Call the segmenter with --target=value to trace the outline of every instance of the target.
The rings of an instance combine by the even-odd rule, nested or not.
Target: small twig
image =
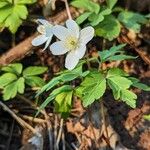
[[[19,114],[19,116],[26,120],[37,123],[46,123],[46,121],[42,119],[38,118],[33,118],[35,117],[25,115]]]
[[[57,130],[58,119],[56,113],[54,116],[54,150],[57,150],[56,144]]]
[[[58,150],[59,148],[59,143],[61,138],[63,127],[63,123],[64,121],[61,117],[59,132],[58,130],[58,135],[56,141],[56,146]]]
[[[68,16],[69,19],[72,19],[71,13],[70,12],[69,5],[67,0],[62,0],[65,4],[66,9]]]
[[[19,117],[11,110],[2,102],[0,100],[0,104],[4,110],[8,112],[23,128],[27,128],[35,134],[38,134],[36,130],[22,119]]]
[[[65,139],[64,128],[62,128],[62,142],[63,146],[62,149],[65,150],[66,150],[66,146],[65,142],[66,144]]]

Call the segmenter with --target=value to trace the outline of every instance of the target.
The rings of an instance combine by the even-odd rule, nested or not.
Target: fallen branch
[[[22,42],[17,45],[9,50],[1,56],[0,57],[0,66],[2,66],[10,64],[10,63],[23,58],[28,54],[35,50],[38,50],[38,47],[33,47],[31,43],[31,42],[37,35],[37,33],[34,34],[26,39]],[[48,21],[52,22],[50,23],[57,24],[62,23],[66,20],[68,19],[67,11],[65,10],[63,10],[63,11],[59,13],[53,17],[48,18]],[[75,8],[71,7],[70,8],[69,7],[70,11],[70,12],[73,18],[76,18],[79,14],[76,10]]]

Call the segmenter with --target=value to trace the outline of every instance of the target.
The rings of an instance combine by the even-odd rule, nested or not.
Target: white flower
[[[53,25],[52,25],[47,21],[43,19],[38,19],[37,21],[42,24],[38,26],[37,29],[40,34],[41,35],[37,36],[34,40],[33,38],[32,44],[33,46],[37,46],[41,45],[46,42],[45,46],[43,50],[45,50],[49,45],[51,41],[53,35],[52,30]]]
[[[86,27],[80,31],[79,28],[79,27],[75,21],[73,20],[67,20],[66,22],[66,26],[67,28],[64,27],[59,25],[54,26],[52,30],[53,34],[59,39],[61,40],[54,43],[50,46],[50,51],[51,51],[53,55],[61,55],[67,53],[66,59],[65,62],[65,67],[70,70],[74,69],[75,67],[78,63],[80,59],[84,56],[86,49],[86,44],[93,38],[94,34],[94,28],[89,26],[90,27]]]

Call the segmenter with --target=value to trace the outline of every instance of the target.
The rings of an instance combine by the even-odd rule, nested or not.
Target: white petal
[[[48,26],[45,27],[46,33],[46,37],[50,37],[53,36],[52,27]]]
[[[86,27],[81,30],[80,35],[80,42],[83,44],[87,44],[94,36],[94,28],[89,26],[90,27]]]
[[[86,45],[82,45],[75,50],[76,52],[77,57],[80,59],[85,55],[86,49]]]
[[[78,64],[79,60],[79,59],[76,55],[74,51],[72,51],[68,53],[65,60],[65,67],[69,70],[70,70],[74,69],[77,64]]]
[[[50,25],[50,24],[47,20],[43,19],[37,19],[38,22],[44,25]]]
[[[47,49],[47,48],[49,45],[52,39],[52,36],[50,36],[47,41],[43,50]]]
[[[70,19],[66,21],[66,24],[67,28],[71,30],[74,35],[75,33],[75,35],[78,39],[79,35],[79,27],[77,23],[73,20]]]
[[[53,27],[52,30],[53,33],[58,39],[63,40],[64,40],[70,36],[71,36],[71,32],[66,28],[62,26],[58,25],[57,25]]]
[[[44,36],[46,35],[41,35],[37,36],[34,40],[33,38],[32,43],[33,46],[37,46],[41,45],[46,42],[48,38],[46,37]]]
[[[51,51],[53,55],[61,55],[66,53],[67,51],[68,53],[68,48],[67,50],[63,42],[61,41],[59,41],[54,43],[50,46],[50,51]]]

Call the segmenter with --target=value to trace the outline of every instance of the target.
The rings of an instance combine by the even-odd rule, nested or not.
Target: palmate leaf
[[[23,67],[21,63],[13,63],[15,64],[10,64],[7,66],[2,67],[1,70],[6,72],[10,72],[15,74],[18,75],[22,73],[22,71]]]
[[[26,4],[30,4],[33,2],[30,0],[25,2],[25,0],[14,0],[14,4],[13,2],[9,0],[10,1],[6,0],[1,0],[0,5],[0,26],[3,27],[8,27],[11,32],[14,33],[16,32],[18,28],[22,23],[23,20],[27,18],[28,13],[27,8],[25,5]]]
[[[122,12],[118,15],[118,19],[126,28],[131,29],[138,33],[139,31],[140,33],[141,25],[141,24],[145,24],[147,21],[146,17],[140,14],[128,11],[124,11]]]
[[[91,104],[96,100],[97,100],[101,97],[102,97],[106,89],[106,81],[103,75],[99,72],[92,71],[94,72],[89,72],[91,73],[87,75],[84,80],[76,90],[77,95],[79,96],[80,94],[80,97],[83,102],[84,107],[86,107]]]
[[[17,76],[15,74],[11,73],[6,73],[0,76],[0,88],[3,88],[12,82],[16,80],[17,80]]]
[[[69,114],[71,110],[71,106],[72,102],[73,91],[69,91],[67,92],[63,92],[57,95],[55,99],[55,110],[56,112],[61,114],[63,118],[64,116],[64,118],[68,117]]]
[[[24,77],[31,76],[39,75],[42,74],[47,71],[48,68],[47,67],[35,66],[31,66],[29,67],[25,69],[24,68],[23,75]]]
[[[121,26],[117,19],[113,16],[111,15],[107,15],[109,16],[105,16],[104,20],[98,24],[95,28],[96,32],[96,35],[102,37],[111,41],[112,40],[115,38],[117,38],[120,32],[121,28]]]
[[[131,80],[128,79],[128,75],[122,71],[117,68],[112,68],[114,69],[110,69],[107,74],[106,79],[107,77],[107,82],[110,88],[112,89],[114,97],[116,100],[120,100],[119,99],[123,101],[128,105],[133,108],[137,107],[136,106],[136,101],[137,97],[133,92],[129,91],[129,87],[130,88],[132,84]]]

